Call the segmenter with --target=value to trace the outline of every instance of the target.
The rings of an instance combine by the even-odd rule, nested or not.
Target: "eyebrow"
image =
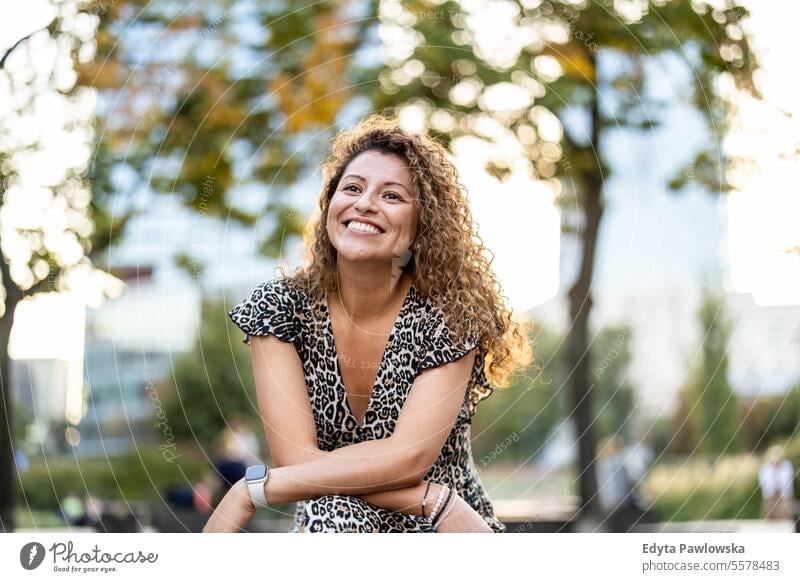
[[[407,187],[401,183],[389,181],[383,183],[383,185],[395,185],[404,188],[410,195],[411,193]],[[342,178],[342,180],[346,179],[346,178],[350,177],[358,179],[362,181],[367,181],[363,176],[353,174],[349,174],[349,175]]]

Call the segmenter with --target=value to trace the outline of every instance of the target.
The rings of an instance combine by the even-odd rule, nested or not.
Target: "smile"
[[[384,233],[381,229],[354,219],[349,222],[346,226],[347,230],[372,235],[376,235]]]

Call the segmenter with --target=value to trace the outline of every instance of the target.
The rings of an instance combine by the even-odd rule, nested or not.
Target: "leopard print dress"
[[[424,479],[449,485],[482,516],[495,533],[505,532],[505,525],[497,519],[473,461],[470,439],[471,423],[476,404],[494,391],[486,377],[483,366],[485,354],[475,338],[461,344],[453,342],[441,310],[411,286],[389,336],[363,422],[359,425],[347,401],[326,298],[315,300],[286,280],[274,279],[258,285],[250,296],[231,310],[228,315],[245,334],[244,341],[249,343],[249,336],[273,335],[294,345],[301,359],[316,427],[319,449],[329,451],[366,440],[386,438],[391,435],[408,392],[417,376],[424,370],[457,360],[478,346],[470,383],[456,421],[437,459]],[[290,532],[433,532],[429,518],[388,510],[348,495],[326,495],[315,499],[298,502]]]

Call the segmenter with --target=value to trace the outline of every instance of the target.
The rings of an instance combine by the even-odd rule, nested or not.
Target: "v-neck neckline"
[[[347,398],[347,391],[340,365],[328,299],[327,290],[323,296],[321,302],[325,312],[326,326],[334,356],[337,379],[337,389],[347,415],[354,421],[356,429],[362,429],[366,424],[369,413],[372,409],[377,387],[383,374],[386,360],[401,321],[411,302],[412,296],[415,290],[413,281],[408,290],[388,336],[372,386],[362,422],[358,421]]]

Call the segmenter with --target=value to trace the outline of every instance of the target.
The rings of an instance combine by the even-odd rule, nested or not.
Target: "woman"
[[[262,490],[268,504],[298,502],[291,532],[345,531],[364,532],[504,532],[476,472],[470,445],[470,427],[476,404],[493,393],[486,371],[498,387],[506,384],[512,370],[532,359],[525,331],[512,321],[473,224],[457,173],[440,143],[402,131],[395,120],[373,115],[335,138],[329,157],[323,162],[324,181],[319,200],[320,219],[310,227],[309,259],[293,275],[259,284],[250,297],[229,312],[251,347],[259,407],[275,468],[270,469]],[[203,531],[239,531],[255,510],[247,484],[238,482],[220,503]]]

